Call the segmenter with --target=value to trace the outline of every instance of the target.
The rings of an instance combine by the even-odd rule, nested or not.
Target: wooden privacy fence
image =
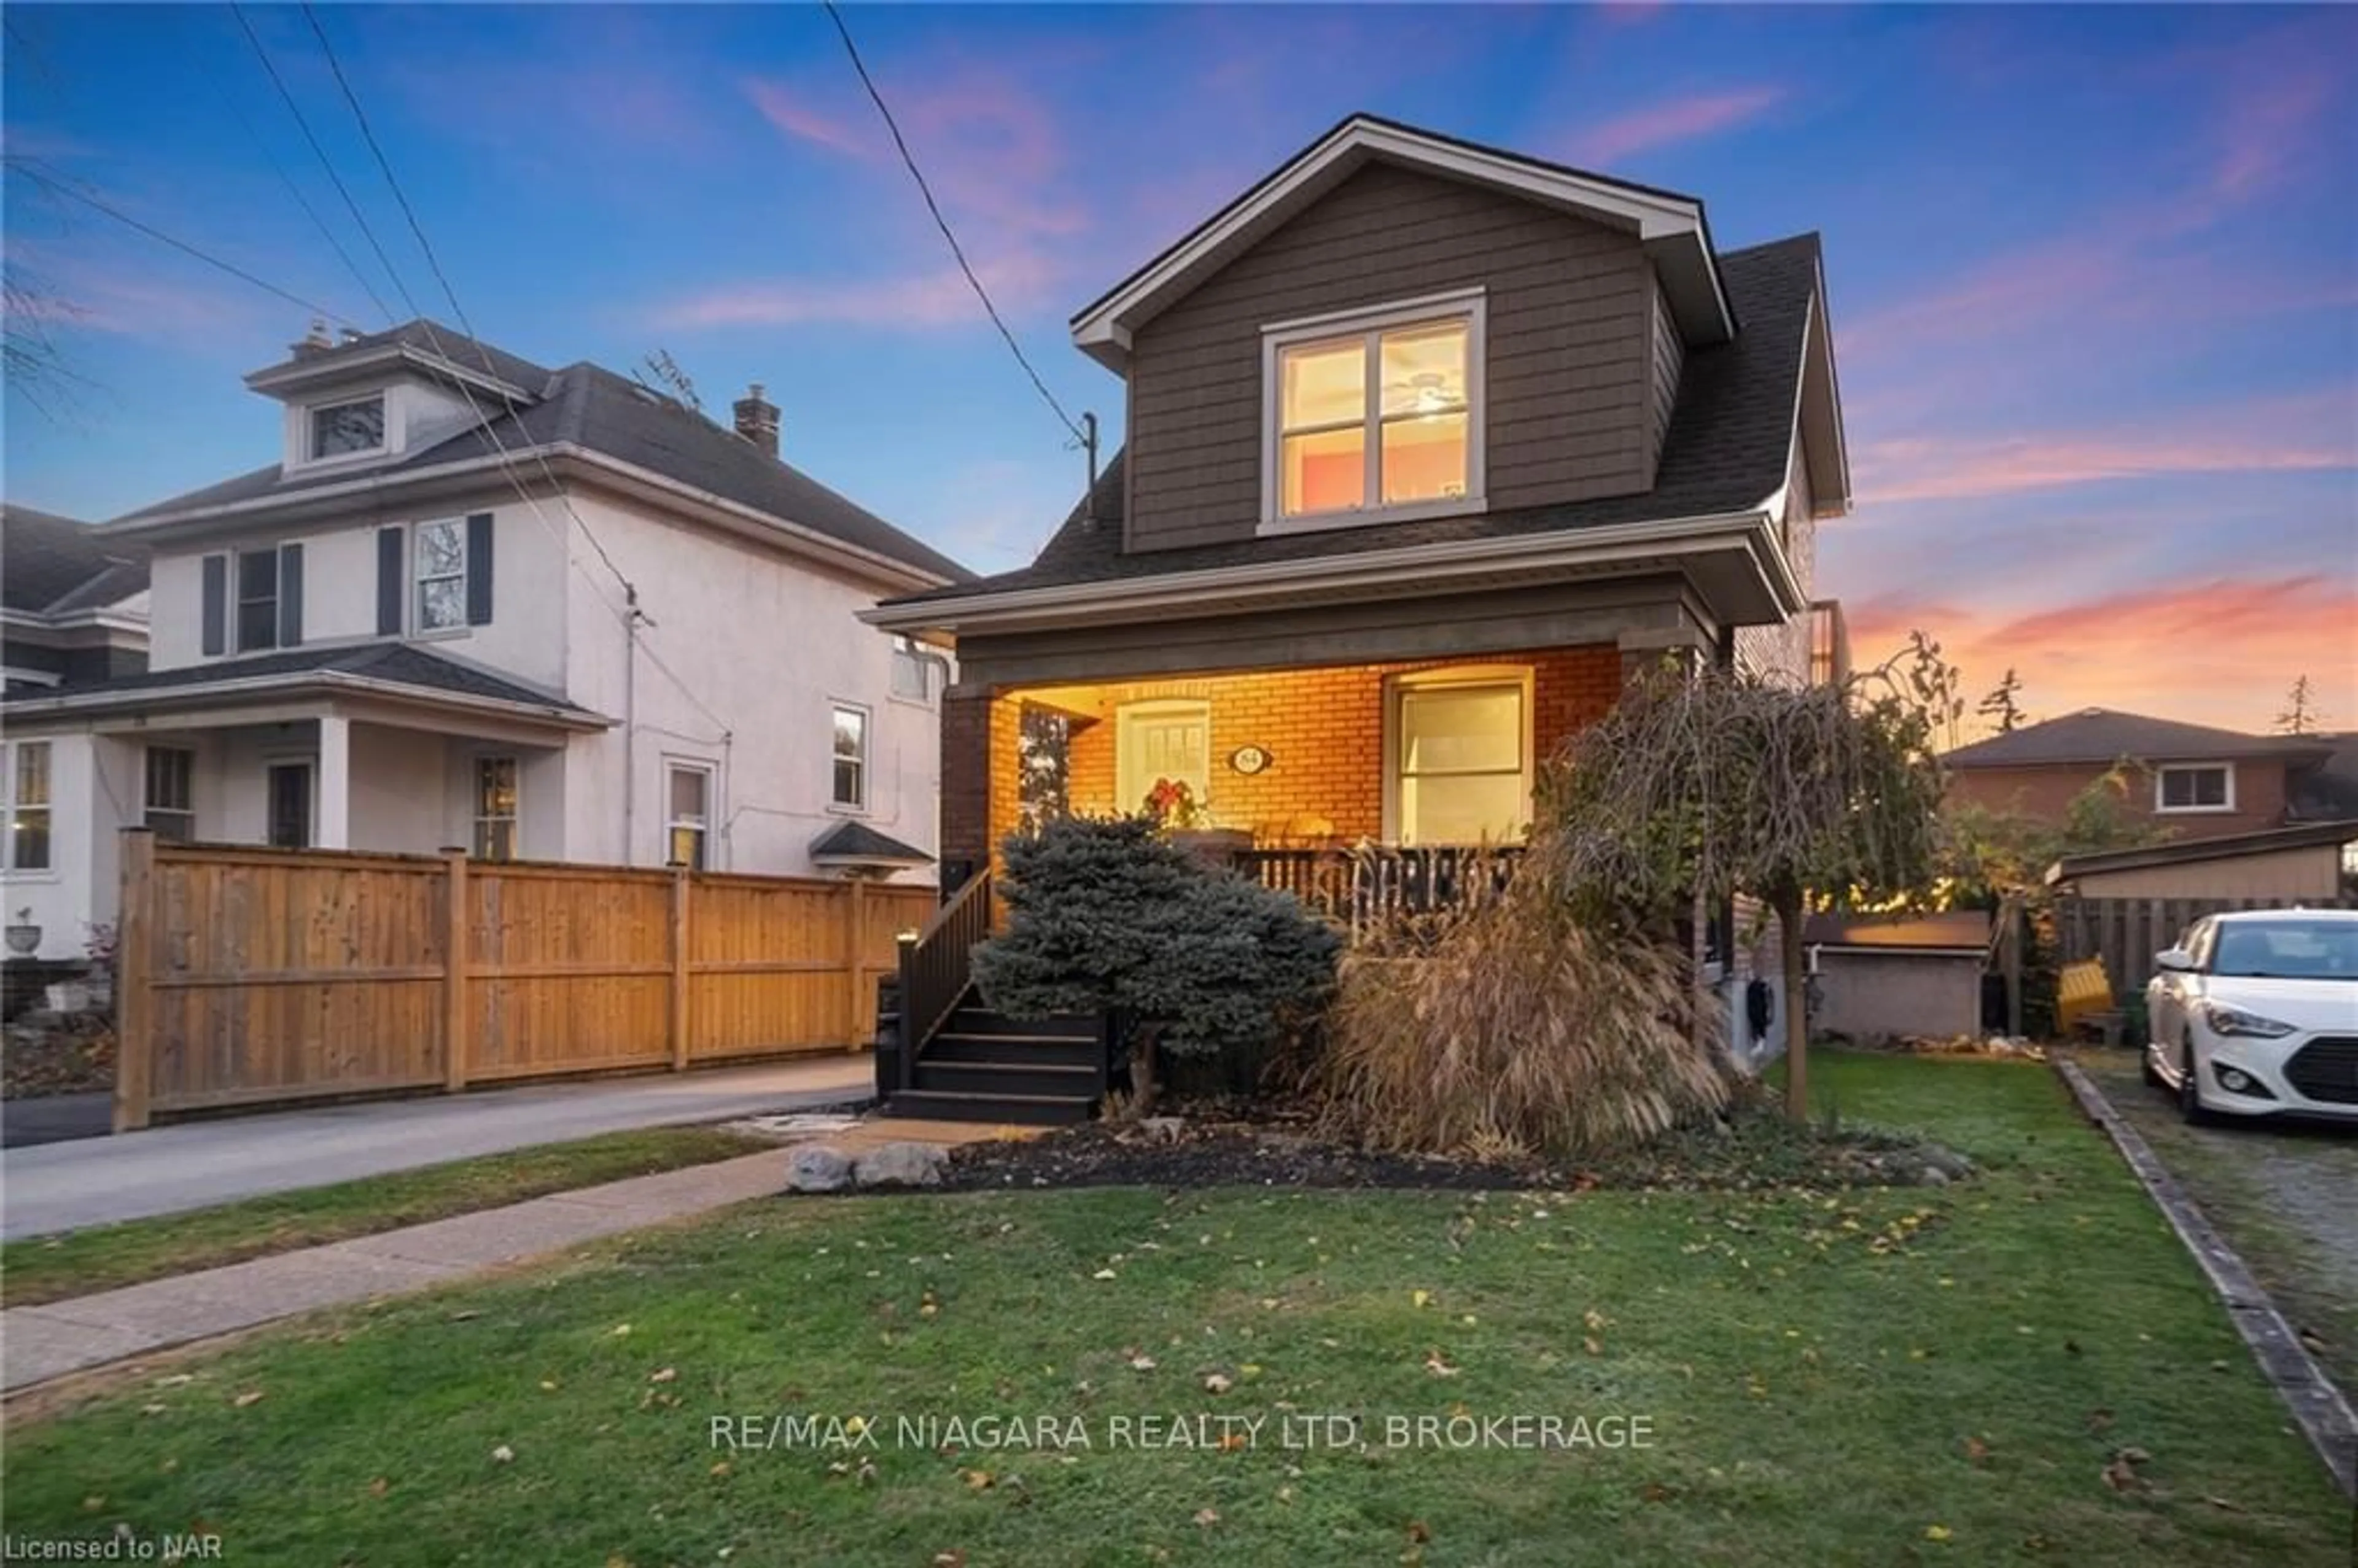
[[[146,1127],[153,1112],[498,1082],[620,1069],[653,1069],[848,1047],[869,1038],[877,978],[895,969],[897,933],[924,925],[937,896],[929,887],[593,866],[478,862],[453,849],[439,858],[165,844],[136,828],[124,834],[118,989],[117,1130]]]
[[[2154,955],[2175,945],[2189,925],[2203,916],[2230,911],[2303,907],[2315,908],[2358,908],[2358,901],[2250,898],[2156,899],[2066,897],[2056,907],[2057,936],[2065,963],[2101,957],[2116,1002],[2140,993],[2155,974]]]

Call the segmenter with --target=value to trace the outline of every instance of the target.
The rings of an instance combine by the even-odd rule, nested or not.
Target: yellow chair
[[[2101,958],[2093,958],[2064,965],[2058,974],[2058,1033],[2069,1039],[2081,1019],[2113,1011],[2115,1004],[2111,987]]]

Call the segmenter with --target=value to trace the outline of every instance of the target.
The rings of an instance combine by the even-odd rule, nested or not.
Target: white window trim
[[[468,519],[463,515],[421,518],[411,522],[405,531],[406,623],[410,638],[416,640],[434,640],[466,636],[473,628],[466,618],[471,567]],[[424,580],[419,557],[418,532],[422,527],[439,524],[456,524],[459,535],[460,568],[457,578],[460,587],[460,619],[456,625],[428,628],[422,621]]]
[[[719,766],[709,760],[669,754],[663,757],[664,807],[660,865],[672,865],[672,835],[682,827],[693,827],[703,834],[704,864],[701,870],[708,872],[719,870],[717,849],[719,842]],[[674,813],[672,786],[676,773],[689,773],[700,774],[705,782],[703,795],[704,814],[700,820],[678,816]]]
[[[1325,530],[1487,512],[1487,293],[1478,286],[1358,310],[1329,313],[1262,326],[1261,513],[1258,531],[1262,535]],[[1373,503],[1379,495],[1380,431],[1366,444],[1369,503],[1356,509],[1287,516],[1282,512],[1281,356],[1284,348],[1360,334],[1371,340],[1382,330],[1460,319],[1467,321],[1467,494],[1386,506]],[[1370,407],[1379,402],[1380,384],[1370,383]],[[1370,414],[1369,426],[1379,427],[1379,419]]]
[[[143,746],[141,761],[141,826],[153,828],[152,817],[159,812],[168,816],[184,816],[188,819],[188,839],[193,840],[196,835],[195,785],[197,770],[197,753],[195,748],[183,744],[157,742]],[[153,798],[153,757],[159,752],[175,753],[187,759],[189,793],[186,806],[171,807],[159,806]]]
[[[351,396],[341,395],[299,405],[296,460],[287,465],[290,469],[314,470],[359,465],[383,460],[398,450],[395,433],[396,402],[388,387]],[[324,456],[315,453],[315,416],[320,412],[374,400],[383,409],[380,441],[374,447]]]
[[[1116,811],[1122,815],[1136,815],[1145,809],[1144,801],[1155,780],[1144,776],[1148,770],[1134,765],[1133,725],[1138,720],[1181,717],[1200,719],[1206,729],[1205,776],[1196,794],[1198,806],[1207,806],[1215,770],[1212,703],[1206,698],[1165,697],[1142,699],[1117,705],[1114,714],[1116,758]]]
[[[226,624],[222,657],[231,658],[278,651],[285,645],[279,641],[286,576],[284,552],[286,540],[249,548],[233,548],[228,552],[226,596]],[[248,557],[267,555],[274,561],[270,640],[262,645],[249,648],[243,643],[243,635],[244,604],[243,561]]]
[[[934,671],[936,667],[932,659],[911,638],[897,636],[892,639],[891,664],[888,667],[887,692],[890,700],[912,707],[931,710],[935,706]],[[894,675],[903,660],[913,663],[917,670],[925,693],[921,697],[907,695],[899,690],[894,683]]]
[[[2216,762],[2161,763],[2154,768],[2154,809],[2157,815],[2210,815],[2231,814],[2237,810],[2236,770],[2233,762]],[[2223,805],[2172,806],[2166,804],[2165,779],[2173,773],[2204,773],[2216,770],[2223,773],[2225,784]]]
[[[829,708],[827,794],[828,812],[841,816],[864,816],[869,813],[873,796],[871,762],[874,747],[874,714],[867,705],[842,699],[830,698]],[[838,713],[857,714],[860,719],[860,750],[858,759],[859,801],[849,804],[836,800],[834,783],[835,767],[842,760],[834,750],[834,721]]]
[[[1382,821],[1384,843],[1396,846],[1403,842],[1400,757],[1401,753],[1402,697],[1405,693],[1439,687],[1520,686],[1521,693],[1521,764],[1523,791],[1528,813],[1532,805],[1536,781],[1534,673],[1531,666],[1506,665],[1467,665],[1413,671],[1391,676],[1385,681],[1382,753],[1383,784]]]
[[[59,881],[61,873],[59,862],[58,823],[57,754],[53,742],[46,738],[8,742],[0,748],[0,870],[11,881],[41,882]],[[48,864],[39,867],[21,868],[16,864],[16,846],[15,821],[19,806],[17,796],[20,752],[27,746],[40,746],[48,756],[49,799],[33,808],[47,812],[49,819]]]
[[[484,752],[472,754],[469,778],[470,795],[470,851],[479,859],[482,825],[492,822],[507,822],[511,827],[512,850],[509,860],[522,860],[522,798],[525,775],[520,754],[510,752]],[[510,813],[503,816],[486,815],[483,810],[482,771],[486,763],[505,762],[514,769],[514,796]]]

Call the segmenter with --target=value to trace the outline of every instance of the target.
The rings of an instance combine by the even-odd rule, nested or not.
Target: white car
[[[2223,912],[2193,922],[2178,946],[2157,955],[2158,973],[2146,990],[2148,1034],[2143,1066],[2147,1081],[2173,1090],[2188,1120],[2201,1121],[2219,1112],[2245,1117],[2289,1115],[2358,1120],[2358,910],[2291,910]]]

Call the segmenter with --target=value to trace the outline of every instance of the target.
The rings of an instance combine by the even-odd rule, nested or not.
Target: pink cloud
[[[1591,126],[1572,138],[1569,156],[1576,162],[1607,165],[1660,147],[1711,135],[1754,119],[1781,102],[1787,94],[1781,87],[1760,86],[1667,100]]]
[[[780,82],[750,78],[742,83],[742,91],[771,125],[789,135],[844,155],[865,159],[879,150],[862,121],[857,128],[846,120],[816,109]]]

